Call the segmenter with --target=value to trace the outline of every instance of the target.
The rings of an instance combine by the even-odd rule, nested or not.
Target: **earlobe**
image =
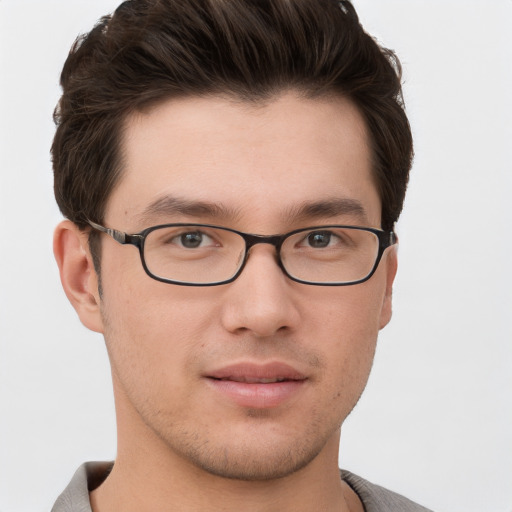
[[[55,230],[53,245],[54,253],[59,269],[62,286],[69,300],[76,311],[82,323],[88,328],[97,332],[103,332],[103,326],[100,308],[100,299],[98,291],[98,280],[88,247],[87,234],[79,229],[76,225],[69,220],[65,220],[60,223]]]
[[[397,258],[397,244],[388,248],[385,255],[385,260],[380,263],[386,265],[386,285],[381,312],[379,329],[383,328],[388,324],[391,319],[392,313],[392,295],[393,283],[396,275],[398,263]]]

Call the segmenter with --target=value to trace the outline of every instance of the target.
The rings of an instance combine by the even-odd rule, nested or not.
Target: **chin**
[[[199,436],[193,436],[195,442],[185,442],[182,436],[180,446],[176,446],[176,437],[171,441],[174,446],[169,446],[172,450],[190,463],[196,468],[212,475],[228,479],[244,481],[266,481],[284,478],[297,472],[308,465],[320,455],[330,440],[336,438],[336,444],[339,437],[339,429],[334,427],[331,432],[324,429],[323,436],[320,428],[312,428],[301,434],[291,429],[287,432],[277,436],[275,432],[250,431],[233,433],[227,439],[219,439],[205,438],[202,443]]]
[[[274,450],[270,453],[254,453],[254,449],[242,451],[226,448],[217,456],[210,452],[206,457],[204,453],[199,457],[195,457],[192,461],[198,468],[212,475],[227,479],[246,481],[266,481],[284,478],[302,469],[318,456],[319,450],[307,452],[295,451],[282,447],[278,451]]]

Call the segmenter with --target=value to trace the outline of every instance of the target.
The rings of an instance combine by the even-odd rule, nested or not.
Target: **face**
[[[96,297],[102,315],[98,329],[104,333],[112,366],[120,432],[128,438],[136,432],[139,445],[157,438],[167,455],[210,473],[240,479],[266,479],[287,475],[319,458],[334,457],[341,424],[353,408],[365,386],[373,358],[378,331],[389,321],[391,285],[396,265],[393,249],[387,250],[374,277],[362,284],[343,287],[310,286],[290,281],[277,266],[274,247],[264,244],[254,246],[241,276],[233,283],[211,287],[190,287],[165,284],[149,278],[143,270],[137,249],[102,236],[102,297]],[[344,98],[306,100],[290,93],[259,107],[218,98],[189,98],[168,101],[148,112],[130,117],[126,124],[124,173],[107,206],[104,225],[133,234],[152,225],[175,222],[210,223],[260,235],[280,234],[304,227],[326,224],[343,224],[380,227],[380,201],[371,173],[371,160],[364,123],[354,106]]]

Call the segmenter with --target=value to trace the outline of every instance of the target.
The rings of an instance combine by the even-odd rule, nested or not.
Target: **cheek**
[[[376,344],[376,335],[363,339],[359,337],[348,340],[340,340],[330,359],[332,363],[325,377],[324,410],[331,411],[330,415],[335,418],[336,423],[339,428],[360,399],[368,381],[374,357]]]
[[[326,382],[330,389],[329,396],[335,401],[340,401],[340,395],[346,395],[339,403],[344,407],[350,408],[355,404],[366,384],[373,361],[379,329],[381,309],[383,294],[378,292],[378,287],[372,286],[368,282],[349,288],[334,290],[324,301],[310,301],[318,305],[309,311],[309,315],[312,320],[310,337],[317,345],[317,349],[322,352],[323,358],[327,365]]]
[[[177,389],[183,386],[191,372],[195,357],[200,347],[202,338],[210,323],[211,313],[205,304],[199,305],[187,289],[159,283],[144,275],[142,279],[125,279],[121,282],[105,281],[103,298],[101,310],[103,318],[105,338],[113,372],[130,396],[137,396],[142,389],[153,391],[147,395],[158,395],[169,389]]]
[[[357,347],[363,349],[366,345],[375,343],[379,329],[384,295],[383,287],[379,285],[379,280],[375,279],[374,283],[370,281],[354,286],[328,289],[324,289],[324,294],[310,299],[307,314],[312,323],[312,328],[324,332],[323,337],[332,340],[338,340],[338,345],[349,349],[354,349],[354,353],[358,352]]]

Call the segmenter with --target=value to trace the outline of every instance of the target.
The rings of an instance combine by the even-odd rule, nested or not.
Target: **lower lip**
[[[284,403],[297,394],[304,384],[306,380],[294,380],[271,383],[249,383],[226,380],[220,380],[208,378],[208,382],[214,389],[230,399],[239,406],[248,408],[263,409],[276,407]]]

